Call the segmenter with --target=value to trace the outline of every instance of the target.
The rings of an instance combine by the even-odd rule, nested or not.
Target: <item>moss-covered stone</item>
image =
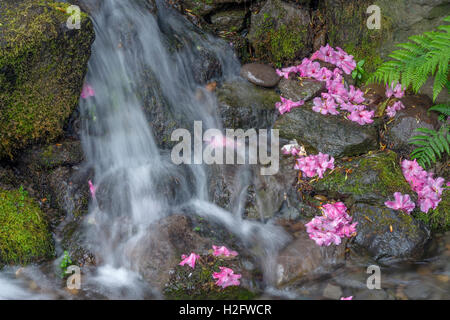
[[[211,256],[206,256],[202,258],[206,261],[202,264],[197,263],[196,268],[192,269],[187,266],[177,266],[169,282],[163,291],[165,298],[173,300],[249,300],[257,297],[257,293],[251,291],[241,286],[231,286],[224,289],[216,285],[212,276],[214,272],[220,272],[219,266],[228,267],[232,267],[233,262],[227,260],[217,259]]]
[[[353,198],[356,201],[376,202],[382,204],[396,192],[400,192],[406,194],[414,195],[408,184],[404,178],[399,164],[399,160],[397,154],[391,151],[387,151],[366,155],[337,165],[335,169],[330,173],[325,174],[324,178],[312,183],[316,191],[326,193],[333,197],[339,198],[341,196]]]
[[[27,193],[21,189],[12,191],[7,191],[0,188],[0,266],[3,264],[26,264],[32,262],[44,260],[53,256],[53,247],[52,238],[42,213],[37,203],[29,197]]]
[[[65,122],[77,105],[90,53],[90,46],[94,39],[93,24],[85,14],[81,14],[81,30],[68,30],[66,23],[70,16],[65,12],[68,4],[45,0],[36,1],[32,0],[13,1],[7,0],[0,3],[0,158],[7,156],[12,158],[15,152],[34,142],[43,141],[50,141],[61,135]]]
[[[308,9],[299,8],[279,0],[268,0],[259,13],[252,15],[250,32],[248,38],[255,51],[254,56],[262,61],[271,62],[280,67],[281,65],[291,63],[297,58],[301,58],[310,54],[312,50],[312,45],[311,32],[309,32],[310,17]]]
[[[375,68],[382,63],[381,54],[381,46],[387,35],[392,29],[390,20],[382,12],[381,19],[381,29],[376,29],[370,30],[367,26],[367,20],[369,16],[366,11],[369,6],[374,4],[374,1],[368,0],[351,1],[345,0],[326,0],[321,2],[322,4],[320,10],[324,12],[326,22],[328,43],[334,47],[338,46],[354,56],[357,61],[364,59],[366,61],[365,66],[366,71],[374,71]]]
[[[437,232],[445,232],[450,230],[450,191],[447,190],[443,193],[441,201],[436,209],[431,210],[427,213],[420,212],[416,213],[415,217],[428,225],[432,231]]]

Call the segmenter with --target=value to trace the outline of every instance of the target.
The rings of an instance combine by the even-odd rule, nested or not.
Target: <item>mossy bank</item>
[[[42,212],[36,202],[22,189],[9,191],[0,189],[0,266],[8,264],[27,264],[33,262],[39,262],[53,257],[54,252],[52,238]]]
[[[7,0],[0,3],[0,158],[13,158],[16,152],[35,142],[49,142],[62,134],[65,122],[77,106],[86,70],[94,35],[92,22],[85,14],[81,14],[81,28],[69,30],[66,23],[71,16],[65,12],[68,4],[45,0],[38,1],[32,0],[13,1]]]

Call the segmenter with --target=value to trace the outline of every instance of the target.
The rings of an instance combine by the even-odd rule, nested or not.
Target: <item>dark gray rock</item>
[[[210,17],[213,28],[219,31],[229,31],[236,32],[241,30],[243,26],[247,11],[244,9],[236,9],[234,10],[230,10],[222,11],[215,13]]]
[[[436,114],[432,112],[428,115],[427,110],[431,105],[431,101],[428,100],[421,97],[411,96],[407,96],[402,99],[403,104],[405,105],[405,109],[398,111],[392,122],[390,122],[386,125],[387,130],[384,135],[387,146],[391,149],[401,153],[406,156],[410,154],[413,150],[417,147],[408,143],[409,139],[415,135],[421,134],[419,132],[415,132],[416,129],[421,128],[426,128],[435,130],[438,126],[438,122]]]
[[[297,101],[301,100],[308,101],[315,97],[320,96],[321,93],[326,91],[325,83],[311,79],[303,79],[300,81],[291,79],[287,79],[283,78],[280,82],[278,86],[280,90],[283,97],[293,101]]]
[[[312,111],[312,103],[308,102],[303,106],[292,110],[291,112],[281,115],[274,125],[274,129],[279,129],[280,137],[290,140],[296,139],[300,143],[304,144],[306,148],[315,153],[320,152],[329,154],[334,157],[353,156],[365,153],[378,147],[378,132],[375,124],[362,126],[354,122],[344,119],[342,115],[335,116],[331,115],[325,115]]]
[[[246,64],[242,66],[241,71],[241,76],[248,80],[250,82],[256,85],[264,87],[273,87],[277,84],[281,77],[276,73],[275,69],[267,65],[256,63],[249,63],[251,64]]]
[[[249,83],[241,81],[226,83],[219,87],[216,92],[219,105],[219,113],[223,121],[224,128],[242,129],[259,128],[268,128],[272,126],[275,115],[275,103],[280,101],[279,95],[273,90],[262,88]]]
[[[397,211],[392,210],[384,205],[373,205],[362,203],[357,203],[351,209],[354,222],[358,222],[357,229],[357,235],[354,242],[357,250],[361,248],[366,251],[375,259],[379,261],[386,262],[399,259],[420,258],[423,254],[425,245],[430,238],[430,231],[420,222],[416,220],[410,215]],[[390,229],[392,226],[392,233]]]

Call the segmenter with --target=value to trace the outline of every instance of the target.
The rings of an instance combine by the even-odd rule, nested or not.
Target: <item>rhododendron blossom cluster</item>
[[[239,274],[234,274],[234,272],[232,269],[224,267],[219,267],[221,271],[219,272],[214,272],[213,274],[213,278],[217,280],[215,284],[222,287],[223,288],[225,288],[229,286],[237,286],[241,285],[239,280],[242,276]]]
[[[295,139],[292,141],[290,141],[290,143],[286,145],[281,148],[282,153],[286,155],[299,156],[306,156],[306,151],[304,147],[299,145],[297,141]]]
[[[408,214],[410,214],[410,212],[414,210],[415,206],[414,202],[412,202],[409,195],[403,195],[399,192],[395,192],[394,195],[395,201],[386,201],[385,204],[386,206],[395,210],[399,210],[404,212]]]
[[[392,82],[390,86],[388,85],[386,85],[386,95],[389,99],[390,98],[393,96],[399,99],[403,97],[405,93],[403,89],[402,91],[402,87],[401,84]]]
[[[396,115],[397,111],[399,111],[405,108],[405,107],[401,101],[396,101],[392,106],[388,106],[386,109],[386,114],[391,118],[392,118]]]
[[[212,278],[217,280],[215,284],[224,288],[231,286],[239,286],[240,282],[241,274],[234,274],[234,271],[232,269],[225,267],[219,267],[221,272],[213,272]],[[234,257],[238,255],[237,251],[232,251],[224,246],[218,246],[212,245],[213,255],[217,257]],[[192,252],[189,256],[183,254],[181,257],[182,261],[178,264],[181,266],[187,265],[194,269],[195,269],[196,261],[200,259],[200,256]]]
[[[356,63],[353,58],[340,48],[334,49],[327,44],[312,55],[310,59],[304,58],[300,65],[276,70],[278,75],[288,79],[291,73],[299,74],[302,77],[312,78],[326,83],[327,92],[321,94],[321,97],[316,97],[313,101],[314,105],[312,110],[325,115],[329,114],[334,115],[340,114],[338,107],[342,111],[346,111],[350,113],[347,118],[361,125],[373,123],[374,111],[370,111],[366,110],[366,106],[361,104],[365,101],[363,92],[350,84],[348,91],[345,86],[342,73],[350,74],[356,68]],[[289,112],[292,108],[292,104],[285,103],[285,98],[281,97],[282,103],[277,103],[277,109],[284,112]],[[313,61],[317,59],[338,66],[332,71],[325,67],[321,67],[319,62]]]
[[[322,208],[322,216],[315,216],[310,222],[305,225],[310,238],[315,241],[318,246],[328,246],[332,244],[339,245],[344,237],[351,237],[355,235],[357,222],[352,223],[352,218],[347,213],[347,209],[344,203],[340,202],[325,204]]]
[[[418,194],[418,203],[422,212],[427,213],[431,209],[436,209],[436,208],[441,200],[443,189],[444,179],[440,177],[433,179],[433,172],[427,172],[418,164],[416,160],[411,161],[407,160],[403,160],[402,164],[401,164],[404,177],[410,185],[413,190]]]
[[[309,178],[315,177],[317,175],[321,178],[323,178],[323,175],[327,169],[334,170],[334,158],[329,156],[328,154],[319,153],[318,155],[313,155],[301,157],[297,159],[295,165],[293,169],[300,170]]]

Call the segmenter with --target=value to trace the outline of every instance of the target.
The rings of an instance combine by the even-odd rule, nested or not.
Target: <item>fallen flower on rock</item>
[[[292,141],[290,141],[290,143],[286,145],[284,145],[281,149],[282,153],[286,155],[299,156],[306,156],[306,151],[304,147],[305,146],[300,146],[295,139]]]
[[[224,267],[219,267],[221,271],[219,272],[214,272],[213,274],[213,278],[217,280],[215,284],[222,287],[223,288],[225,288],[229,286],[237,286],[241,285],[239,280],[242,276],[239,274],[234,274],[234,272],[232,269]]]
[[[305,157],[301,157],[297,159],[295,165],[293,169],[300,170],[309,178],[315,177],[317,175],[322,179],[324,173],[327,169],[334,170],[334,158],[329,156],[328,154],[319,153],[318,155],[312,155]]]
[[[213,255],[215,256],[219,256],[230,257],[230,256],[234,257],[238,255],[239,254],[235,251],[231,251],[227,248],[225,246],[221,246],[221,247],[213,245],[212,247],[214,251],[213,250]]]
[[[341,297],[340,300],[353,300],[353,296],[348,296],[350,297]]]
[[[397,82],[394,87],[394,82],[393,81],[390,86],[388,85],[386,85],[386,97],[390,98],[393,96],[399,99],[403,97],[405,92],[402,89],[402,85],[398,83]]]
[[[392,106],[388,106],[386,109],[386,114],[391,118],[393,118],[396,114],[399,111],[405,108],[405,107],[401,101],[396,101]]]
[[[349,120],[356,122],[361,125],[363,125],[373,123],[373,119],[372,119],[374,115],[374,111],[369,111],[365,110],[359,111],[360,110],[355,110],[351,112],[351,113],[348,117]]]
[[[281,97],[280,96],[281,102],[276,103],[275,107],[279,110],[280,114],[283,114],[289,112],[294,108],[301,106],[304,104],[304,101],[302,100],[295,102],[292,101],[288,99]]]
[[[427,172],[418,164],[416,160],[411,161],[404,159],[401,165],[403,174],[406,180],[414,191],[418,194],[418,203],[422,212],[427,213],[431,209],[436,209],[441,200],[442,193],[445,180],[441,177],[434,179],[432,172]]]
[[[408,214],[414,210],[415,206],[414,202],[412,202],[409,195],[403,195],[399,192],[395,192],[394,195],[395,201],[386,201],[385,204],[386,206],[395,210],[399,210],[404,212]]]
[[[187,256],[183,254],[181,257],[182,261],[178,264],[181,266],[183,266],[186,264],[190,266],[193,270],[195,267],[196,262],[199,258],[200,260],[200,256],[194,253],[192,253],[188,256]]]
[[[322,216],[315,216],[310,222],[305,225],[310,238],[315,241],[318,246],[328,246],[332,244],[339,245],[341,242],[343,237],[351,237],[356,234],[356,228],[357,222],[352,223],[352,217],[347,214],[347,209],[344,203],[340,202],[338,202],[331,204],[327,204],[322,207]]]

